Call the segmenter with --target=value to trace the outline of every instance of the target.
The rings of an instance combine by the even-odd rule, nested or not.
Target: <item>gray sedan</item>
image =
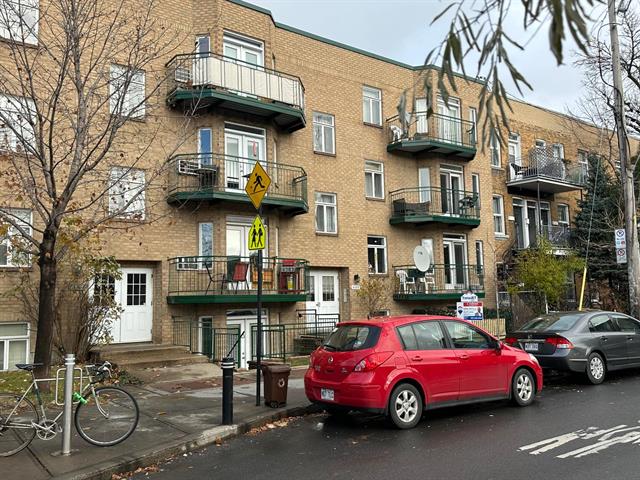
[[[595,311],[576,311],[552,313],[540,316],[525,324],[521,329],[508,335],[504,342],[510,345],[519,347],[535,356],[544,369],[560,370],[584,373],[592,384],[600,384],[604,379],[607,371],[640,366],[640,321],[619,312]]]

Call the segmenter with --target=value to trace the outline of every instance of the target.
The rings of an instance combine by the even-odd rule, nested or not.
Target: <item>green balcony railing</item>
[[[249,199],[245,192],[247,178],[255,166],[256,160],[247,158],[213,153],[209,154],[180,154],[169,159],[168,201],[209,200],[223,200],[249,203]],[[266,207],[280,208],[291,214],[304,213],[308,211],[307,196],[307,175],[303,168],[279,163],[260,161],[270,177],[272,182],[263,202]]]
[[[473,122],[458,118],[435,113],[431,114],[424,112],[414,112],[403,122],[398,115],[387,119],[388,141],[387,150],[391,152],[395,150],[404,151],[413,153],[430,151],[436,153],[454,154],[460,157],[469,159],[475,156],[477,144],[476,127]]]
[[[402,189],[390,192],[391,200],[391,215],[390,224],[437,222],[451,224],[464,224],[476,227],[480,224],[480,211],[478,193],[442,187],[417,187]]]
[[[251,303],[257,301],[258,275],[257,256],[246,257],[236,256],[184,256],[169,259],[169,274],[168,303],[175,304],[214,303]],[[307,260],[274,257],[263,258],[263,302],[293,302],[306,300],[309,287]]]
[[[464,293],[471,291],[480,297],[484,297],[484,272],[482,266],[463,264],[434,264],[425,272],[418,270],[415,265],[408,265],[394,266],[395,281],[394,300],[422,300],[457,299]]]

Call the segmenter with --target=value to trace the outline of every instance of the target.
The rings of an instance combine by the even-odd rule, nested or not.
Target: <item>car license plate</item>
[[[323,400],[334,401],[334,390],[330,389],[323,389],[325,388],[321,389],[321,399]]]
[[[525,351],[538,351],[539,347],[538,343],[525,343],[524,347]]]

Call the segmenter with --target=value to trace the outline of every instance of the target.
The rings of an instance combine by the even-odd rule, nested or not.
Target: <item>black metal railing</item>
[[[263,358],[268,359],[280,359],[284,361],[289,357],[308,355],[324,342],[339,321],[339,315],[326,315],[318,314],[311,322],[305,323],[283,324],[273,324],[263,325]],[[257,325],[251,325],[251,344],[252,358],[255,358],[257,333]]]
[[[554,181],[559,181],[579,186],[585,185],[587,178],[586,170],[579,164],[572,165],[565,158],[559,158],[552,148],[548,147],[544,148],[538,147],[529,151],[528,159],[519,159],[513,156],[509,156],[509,181],[515,182],[516,181],[530,179],[546,179]]]
[[[418,270],[415,265],[408,265],[394,266],[395,282],[394,295],[465,293],[470,290],[475,293],[484,291],[484,274],[482,266],[463,264],[434,264],[425,272]]]
[[[392,217],[417,216],[447,216],[471,219],[480,219],[479,199],[477,193],[441,187],[417,187],[401,189],[390,192],[392,209]]]
[[[169,283],[168,292],[169,296],[251,295],[257,295],[258,270],[257,265],[257,255],[249,257],[231,256],[183,256],[169,259]],[[306,295],[308,291],[308,264],[306,260],[275,257],[264,257],[263,262],[263,294],[268,295],[276,294],[285,295]]]
[[[528,238],[525,238],[524,231],[516,224],[515,233],[516,239],[515,244],[517,249],[533,248],[537,247],[541,238],[545,239],[549,242],[551,246],[563,248],[570,248],[570,243],[571,231],[569,226],[563,225],[543,225],[541,231],[534,227],[527,230]]]
[[[254,168],[256,160],[243,157],[213,153],[199,154],[182,154],[171,157],[168,162],[169,171],[168,190],[169,195],[192,193],[199,197],[208,193],[221,192],[245,194],[245,188],[248,176]],[[261,161],[261,164],[271,179],[272,183],[265,198],[307,202],[307,174],[303,168],[285,164]]]
[[[268,68],[210,52],[175,55],[167,64],[170,93],[179,90],[193,90],[195,94],[199,90],[210,88],[216,88],[243,95],[261,98],[271,102],[279,102],[299,109],[304,111],[304,87],[299,77],[291,75]]]
[[[471,148],[475,149],[477,143],[476,128],[473,122],[450,116],[434,113],[430,114],[426,112],[413,112],[405,122],[397,115],[386,120],[388,132],[388,143],[392,144],[404,140],[431,140],[460,147]]]
[[[241,342],[239,342],[241,332],[239,327],[214,327],[211,321],[207,322],[189,317],[173,317],[173,345],[189,347],[190,353],[206,355],[211,361],[220,361],[227,356],[232,356],[238,365],[240,364],[241,352]]]

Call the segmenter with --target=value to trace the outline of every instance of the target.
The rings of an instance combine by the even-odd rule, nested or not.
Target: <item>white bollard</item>
[[[63,418],[62,450],[61,455],[70,455],[71,451],[71,435],[72,421],[73,399],[73,390],[74,376],[75,358],[74,354],[65,354],[65,369],[64,395]]]

